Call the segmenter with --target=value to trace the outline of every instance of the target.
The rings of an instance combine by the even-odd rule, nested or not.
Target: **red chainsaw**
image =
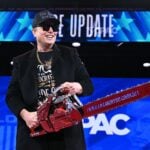
[[[53,132],[57,132],[65,128],[70,127],[77,124],[83,120],[81,119],[100,113],[106,112],[113,109],[127,104],[137,100],[145,97],[150,96],[150,82],[147,82],[115,93],[114,93],[98,99],[94,101],[90,102],[85,105],[82,104],[79,99],[76,95],[71,95],[66,92],[65,92],[61,95],[57,94],[60,89],[60,87],[59,87],[51,94],[49,96],[46,100],[40,103],[37,109],[37,112],[39,124],[37,127],[30,129],[31,131],[29,136],[34,137],[42,135]]]

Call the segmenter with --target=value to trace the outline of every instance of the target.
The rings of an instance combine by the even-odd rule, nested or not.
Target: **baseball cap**
[[[53,15],[50,11],[46,10],[44,10],[39,12],[38,12],[33,19],[32,26],[33,28],[41,26],[45,26],[45,25],[49,26],[53,26],[53,28],[58,29],[59,24],[60,22],[59,21],[54,14]]]

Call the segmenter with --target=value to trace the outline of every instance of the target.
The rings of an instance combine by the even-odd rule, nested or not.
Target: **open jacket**
[[[25,149],[25,145],[22,144],[29,138],[30,140],[29,134],[29,130],[25,124],[25,123],[21,118],[19,114],[22,109],[25,108],[29,111],[36,111],[37,105],[37,64],[38,64],[36,56],[36,48],[32,50],[25,53],[14,58],[13,62],[14,62],[11,81],[9,85],[6,97],[6,101],[11,111],[17,116],[18,120],[17,145],[17,150],[21,150]],[[52,72],[57,86],[67,81],[70,82],[78,82],[82,85],[83,89],[82,96],[91,94],[93,90],[93,86],[86,69],[83,63],[80,59],[76,50],[76,49],[59,45],[54,45],[54,51],[52,67]],[[78,125],[64,129],[60,132],[61,136],[63,135],[63,139],[66,144],[66,150],[85,150],[84,140],[82,128],[82,124]],[[59,132],[57,133],[60,137]]]

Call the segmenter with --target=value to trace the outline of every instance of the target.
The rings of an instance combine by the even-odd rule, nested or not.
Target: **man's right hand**
[[[29,112],[28,110],[24,109],[22,109],[20,113],[20,115],[25,122],[28,128],[34,128],[38,126],[39,124],[36,110],[35,112]]]

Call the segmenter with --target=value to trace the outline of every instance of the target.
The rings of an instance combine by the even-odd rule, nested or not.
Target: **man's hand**
[[[72,95],[77,94],[81,94],[83,91],[81,84],[77,82],[64,82],[64,83],[60,85],[62,86],[60,86],[62,90],[63,93],[63,90],[68,92],[68,93]]]
[[[37,112],[30,112],[25,109],[22,109],[20,113],[20,115],[25,122],[28,128],[34,128],[38,126],[39,124],[37,116]]]

